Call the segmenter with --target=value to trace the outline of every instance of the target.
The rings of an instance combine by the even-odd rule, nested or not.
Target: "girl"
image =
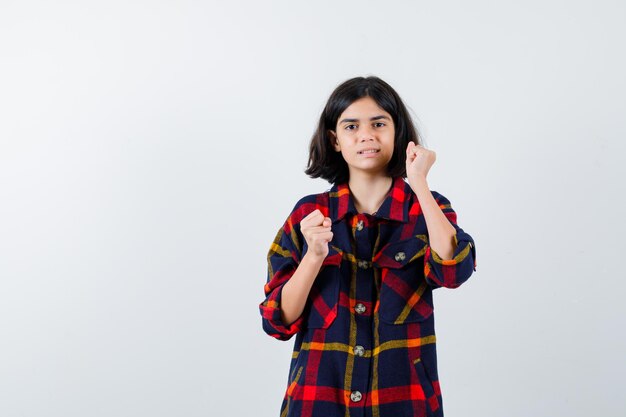
[[[347,417],[443,416],[442,394],[438,377],[432,291],[438,287],[457,288],[476,270],[474,239],[457,225],[457,217],[448,199],[438,192],[429,190],[426,177],[436,158],[435,152],[424,148],[404,104],[394,89],[381,79],[371,76],[350,79],[337,87],[326,104],[311,142],[309,163],[305,173],[314,178],[324,178],[334,185],[326,192],[304,196],[299,200],[276,235],[268,254],[268,277],[264,287],[265,299],[259,305],[264,332],[280,340],[295,339],[286,389],[280,412],[281,417]]]

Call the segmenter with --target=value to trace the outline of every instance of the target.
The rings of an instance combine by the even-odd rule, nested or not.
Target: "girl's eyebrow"
[[[382,119],[385,119],[390,120],[389,117],[383,115],[379,115],[370,118],[370,121]],[[358,122],[359,120],[360,119],[350,118],[345,118],[340,121],[339,124],[347,122]]]

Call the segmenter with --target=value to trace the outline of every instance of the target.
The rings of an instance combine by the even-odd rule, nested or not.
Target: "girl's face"
[[[393,155],[395,134],[392,116],[384,110],[370,97],[363,97],[353,102],[339,117],[335,131],[329,130],[335,151],[341,152],[344,159],[348,165],[350,174],[356,170],[377,174],[383,173]],[[373,148],[374,152],[362,152]]]

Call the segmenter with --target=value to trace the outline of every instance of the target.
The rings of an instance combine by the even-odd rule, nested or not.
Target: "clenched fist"
[[[307,254],[318,259],[325,259],[329,252],[329,248],[328,244],[332,239],[333,233],[331,229],[332,220],[328,217],[324,217],[320,210],[318,208],[304,217],[300,223],[301,231],[307,243],[308,247]]]
[[[429,171],[436,159],[436,154],[435,152],[415,143],[411,141],[408,144],[406,151],[407,158],[406,159],[406,174],[410,184],[413,184],[420,177],[426,178]]]

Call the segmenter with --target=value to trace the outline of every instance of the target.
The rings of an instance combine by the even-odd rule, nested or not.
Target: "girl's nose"
[[[373,131],[371,128],[367,127],[362,127],[364,128],[359,129],[359,140],[361,141],[372,140],[374,135],[373,136]]]

